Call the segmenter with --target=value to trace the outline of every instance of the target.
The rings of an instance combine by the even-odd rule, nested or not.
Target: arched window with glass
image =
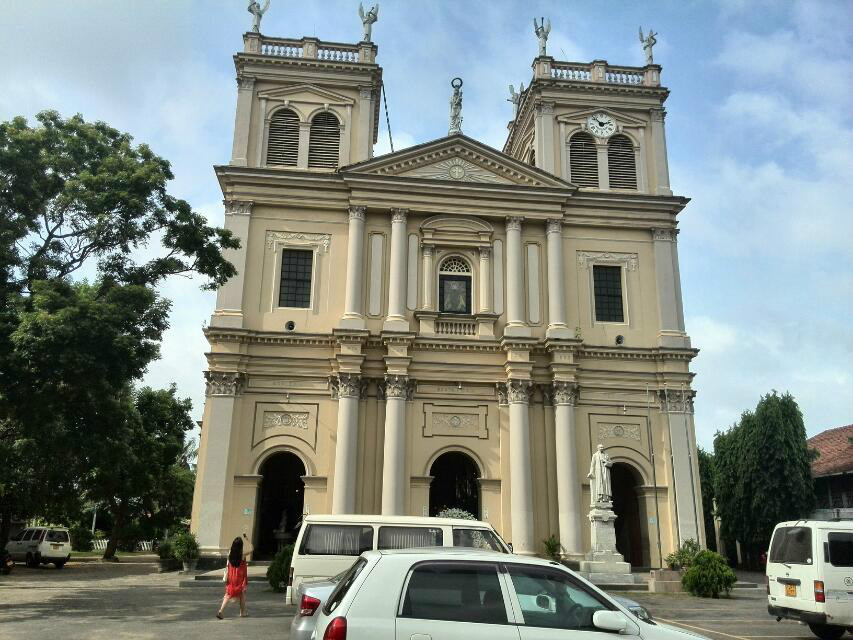
[[[442,261],[439,268],[439,311],[445,313],[471,315],[472,306],[472,270],[468,262],[458,256],[450,256]]]

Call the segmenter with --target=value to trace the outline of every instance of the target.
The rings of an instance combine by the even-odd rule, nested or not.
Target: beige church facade
[[[677,217],[688,202],[669,187],[660,66],[615,67],[603,61],[572,64],[541,55],[534,60],[531,85],[517,96],[506,144],[501,152],[459,133],[380,157],[373,157],[380,114],[382,72],[374,43],[345,44],[269,37],[250,32],[235,59],[239,91],[231,163],[215,168],[224,195],[225,224],[243,243],[229,255],[239,274],[220,288],[206,335],[209,342],[207,384],[192,521],[205,556],[224,556],[233,537],[245,531],[261,554],[292,538],[302,514],[331,513],[433,515],[445,507],[460,507],[491,523],[519,553],[542,553],[544,538],[557,535],[566,558],[577,559],[590,549],[588,465],[599,443],[610,456],[618,548],[634,566],[654,567],[684,539],[704,540],[689,363],[696,354],[684,329],[677,250]]]

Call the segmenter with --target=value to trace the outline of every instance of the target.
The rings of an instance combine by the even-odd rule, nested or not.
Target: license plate
[[[51,546],[52,548],[56,549],[60,548],[61,545],[60,544],[56,544],[52,543]]]
[[[797,593],[797,589],[796,585],[790,584],[785,584],[785,593],[786,597],[796,597]]]

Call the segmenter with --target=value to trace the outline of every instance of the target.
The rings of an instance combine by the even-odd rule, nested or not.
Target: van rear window
[[[69,536],[67,531],[53,530],[48,530],[46,536],[46,542],[69,542]]]
[[[377,548],[381,550],[388,549],[398,549],[443,546],[443,533],[440,528],[428,527],[382,526],[379,529]]]
[[[373,548],[373,527],[364,525],[332,525],[310,524],[305,532],[300,550],[300,555],[334,555],[357,556],[364,552]]]
[[[781,527],[775,531],[771,544],[769,561],[773,563],[812,565],[812,530],[807,527]]]
[[[853,567],[853,533],[841,532],[830,532],[828,535],[829,560],[832,565],[838,567]]]

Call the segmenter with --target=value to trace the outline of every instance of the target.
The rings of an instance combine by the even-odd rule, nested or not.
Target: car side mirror
[[[592,621],[594,626],[599,629],[607,631],[624,632],[627,628],[628,622],[624,615],[618,611],[599,610],[594,613]]]
[[[511,553],[514,552],[513,545],[512,543],[507,543],[507,545]]]

